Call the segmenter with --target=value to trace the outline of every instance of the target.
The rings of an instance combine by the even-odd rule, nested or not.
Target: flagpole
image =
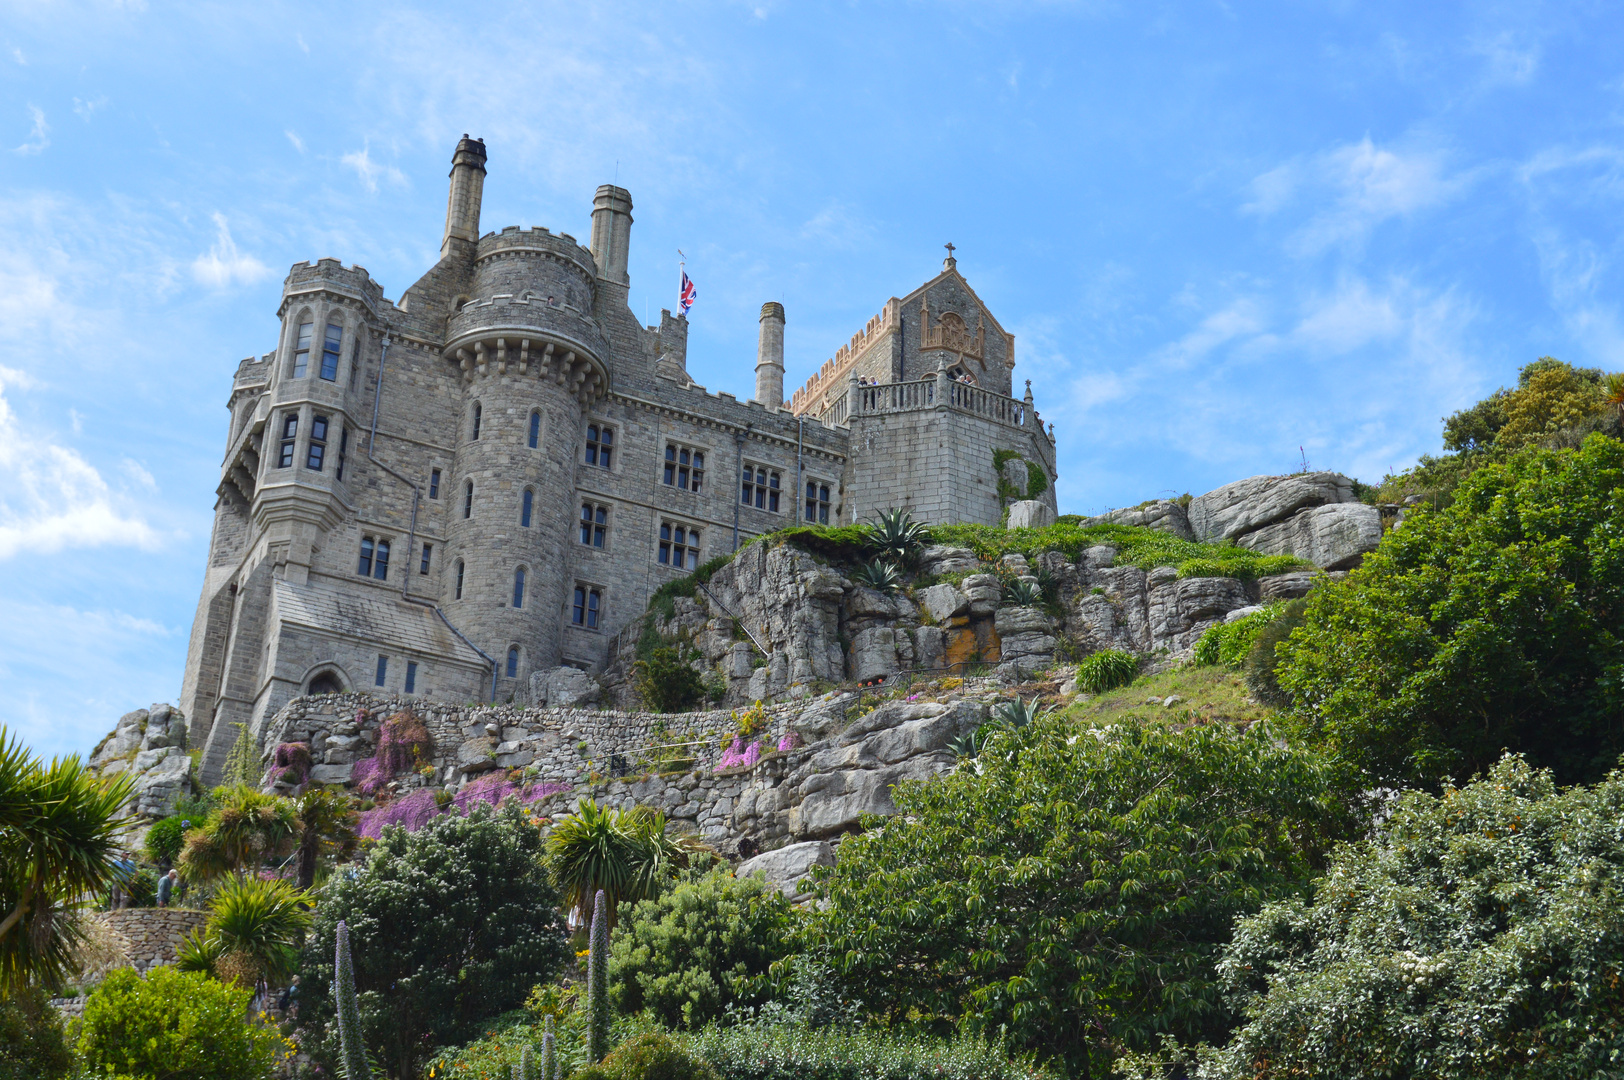
[[[678,301],[679,313],[685,315],[681,308],[682,292],[682,281],[685,274],[685,256],[681,249],[677,249],[679,256],[679,299]]]

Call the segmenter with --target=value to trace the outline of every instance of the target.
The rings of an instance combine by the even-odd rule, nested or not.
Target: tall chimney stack
[[[591,249],[601,280],[629,287],[628,261],[629,235],[633,219],[631,215],[632,200],[628,190],[612,185],[601,185],[596,192],[592,217]]]
[[[453,238],[473,243],[478,241],[483,182],[485,175],[486,150],[482,140],[471,139],[465,132],[453,156],[445,231],[442,242],[442,259],[451,252]]]
[[[761,309],[759,333],[755,399],[773,410],[781,409],[783,402],[785,310],[779,302],[766,302]]]

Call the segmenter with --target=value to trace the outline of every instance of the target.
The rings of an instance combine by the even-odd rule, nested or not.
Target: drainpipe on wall
[[[388,474],[411,488],[413,495],[409,535],[402,571],[401,599],[406,602],[431,608],[447,628],[461,641],[491,665],[491,700],[494,705],[496,700],[499,672],[498,661],[475,645],[450,621],[438,605],[432,601],[411,596],[409,591],[415,532],[420,496],[420,489],[417,483],[382,462],[374,456],[384,370],[391,341],[386,334],[381,342],[380,363],[375,384],[375,397],[367,450],[368,460]]]

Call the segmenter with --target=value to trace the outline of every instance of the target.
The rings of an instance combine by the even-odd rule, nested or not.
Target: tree
[[[611,927],[618,921],[618,905],[654,896],[677,872],[688,867],[694,860],[715,858],[715,851],[692,838],[668,836],[666,815],[643,806],[624,811],[601,808],[595,801],[583,798],[576,812],[556,823],[545,845],[554,882],[565,893],[565,903],[585,914],[591,907],[593,898],[600,889],[606,896]]]
[[[273,1029],[245,1017],[252,991],[218,983],[202,975],[157,966],[145,978],[128,967],[112,972],[87,1000],[77,1048],[89,1075],[125,1078],[186,1078],[190,1080],[265,1080],[290,1055],[293,1046]]]
[[[1243,733],[1219,725],[1178,731],[1133,721],[1093,731],[1052,716],[994,734],[980,758],[981,771],[961,770],[925,783],[903,783],[892,791],[898,814],[843,842],[839,863],[819,883],[823,909],[812,916],[802,946],[832,964],[841,990],[885,1022],[923,1020],[1061,1059],[1078,1076],[1105,1076],[1119,1047],[1146,1045],[1162,1030],[1199,1037],[1223,1032],[1231,1017],[1220,996],[1213,965],[1234,917],[1305,887],[1319,854],[1346,825],[1332,770],[1311,755],[1277,744],[1278,734],[1262,723]]]
[[[1496,448],[1510,451],[1542,440],[1599,412],[1605,404],[1599,388],[1601,372],[1595,369],[1577,369],[1547,356],[1521,370],[1518,388],[1507,394],[1504,400],[1505,423],[1496,433],[1494,439]]]
[[[358,818],[348,797],[341,792],[322,786],[305,791],[294,804],[299,826],[297,873],[296,881],[298,888],[307,890],[313,887],[320,858],[324,855],[339,861],[349,858],[355,851],[358,841],[356,830]]]
[[[240,785],[214,791],[219,804],[202,827],[188,831],[177,865],[189,879],[207,881],[229,874],[257,870],[266,860],[282,858],[291,853],[299,835],[299,818],[294,804],[289,800]]]
[[[700,701],[705,693],[703,680],[690,662],[697,654],[680,643],[654,647],[645,659],[639,659],[634,663],[635,683],[639,695],[654,711],[664,713],[685,711]]]
[[[298,970],[300,949],[311,922],[309,895],[284,881],[242,877],[229,878],[216,893],[201,940],[193,940],[177,961],[182,970],[200,970],[240,985],[253,986],[260,978],[280,983]]]
[[[479,801],[466,816],[445,813],[411,834],[397,827],[386,828],[359,874],[334,876],[321,890],[314,925],[303,954],[300,1022],[309,1032],[307,1043],[331,1064],[337,1061],[337,1035],[332,992],[338,922],[348,924],[364,1039],[389,1076],[409,1080],[435,1047],[474,1039],[486,1019],[520,1006],[532,986],[551,977],[571,958],[555,892],[543,865],[540,832],[512,800],[496,811]]]
[[[123,777],[107,783],[85,771],[77,756],[42,764],[0,726],[0,997],[33,981],[55,986],[70,967],[72,949],[80,936],[74,914],[81,896],[103,893],[126,873],[118,861],[118,839],[127,822],[122,809],[129,797],[130,783]]]
[[[680,882],[656,898],[641,901],[626,912],[610,954],[609,991],[622,1012],[647,1012],[668,1028],[697,1028],[722,1017],[729,1005],[756,1005],[768,997],[766,978],[770,965],[788,954],[793,907],[781,893],[757,877],[736,879],[727,868],[719,867],[702,876]]]
[[[1624,729],[1617,723],[1624,688],[1624,442],[1592,434],[1578,450],[1527,449],[1506,462],[1482,467],[1462,484],[1449,508],[1416,511],[1346,581],[1317,588],[1307,599],[1304,624],[1280,648],[1279,682],[1296,703],[1296,713],[1310,733],[1365,771],[1373,784],[1438,784],[1448,777],[1465,778],[1490,766],[1506,750],[1522,753],[1566,782],[1596,779],[1624,749]]]
[[[1354,1080],[1410,1076],[1457,1080],[1502,1080],[1615,1075],[1624,1050],[1624,842],[1617,825],[1624,808],[1624,773],[1614,772],[1593,788],[1558,789],[1551,774],[1507,756],[1480,781],[1436,795],[1408,792],[1370,840],[1340,849],[1311,897],[1279,901],[1241,922],[1218,968],[1227,991],[1248,1020],[1221,1052],[1206,1052],[1199,1076],[1211,1080],[1319,1077]]]
[[[65,1037],[61,1015],[50,1003],[43,991],[36,987],[24,987],[0,1002],[0,1080],[65,1080],[73,1073],[74,1059]]]

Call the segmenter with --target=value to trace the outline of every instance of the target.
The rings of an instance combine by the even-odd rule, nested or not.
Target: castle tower
[[[485,165],[487,156],[483,140],[473,140],[465,133],[459,143],[454,154],[451,172],[445,230],[442,242],[442,259],[449,254],[454,239],[473,243],[478,241],[483,184],[486,173]]]
[[[592,217],[591,249],[601,279],[617,285],[629,286],[628,260],[630,231],[633,220],[631,215],[632,201],[630,194],[626,189],[611,185],[601,185],[596,192]]]
[[[781,409],[783,401],[785,311],[779,302],[767,302],[761,308],[756,369],[755,400],[773,410]]]

